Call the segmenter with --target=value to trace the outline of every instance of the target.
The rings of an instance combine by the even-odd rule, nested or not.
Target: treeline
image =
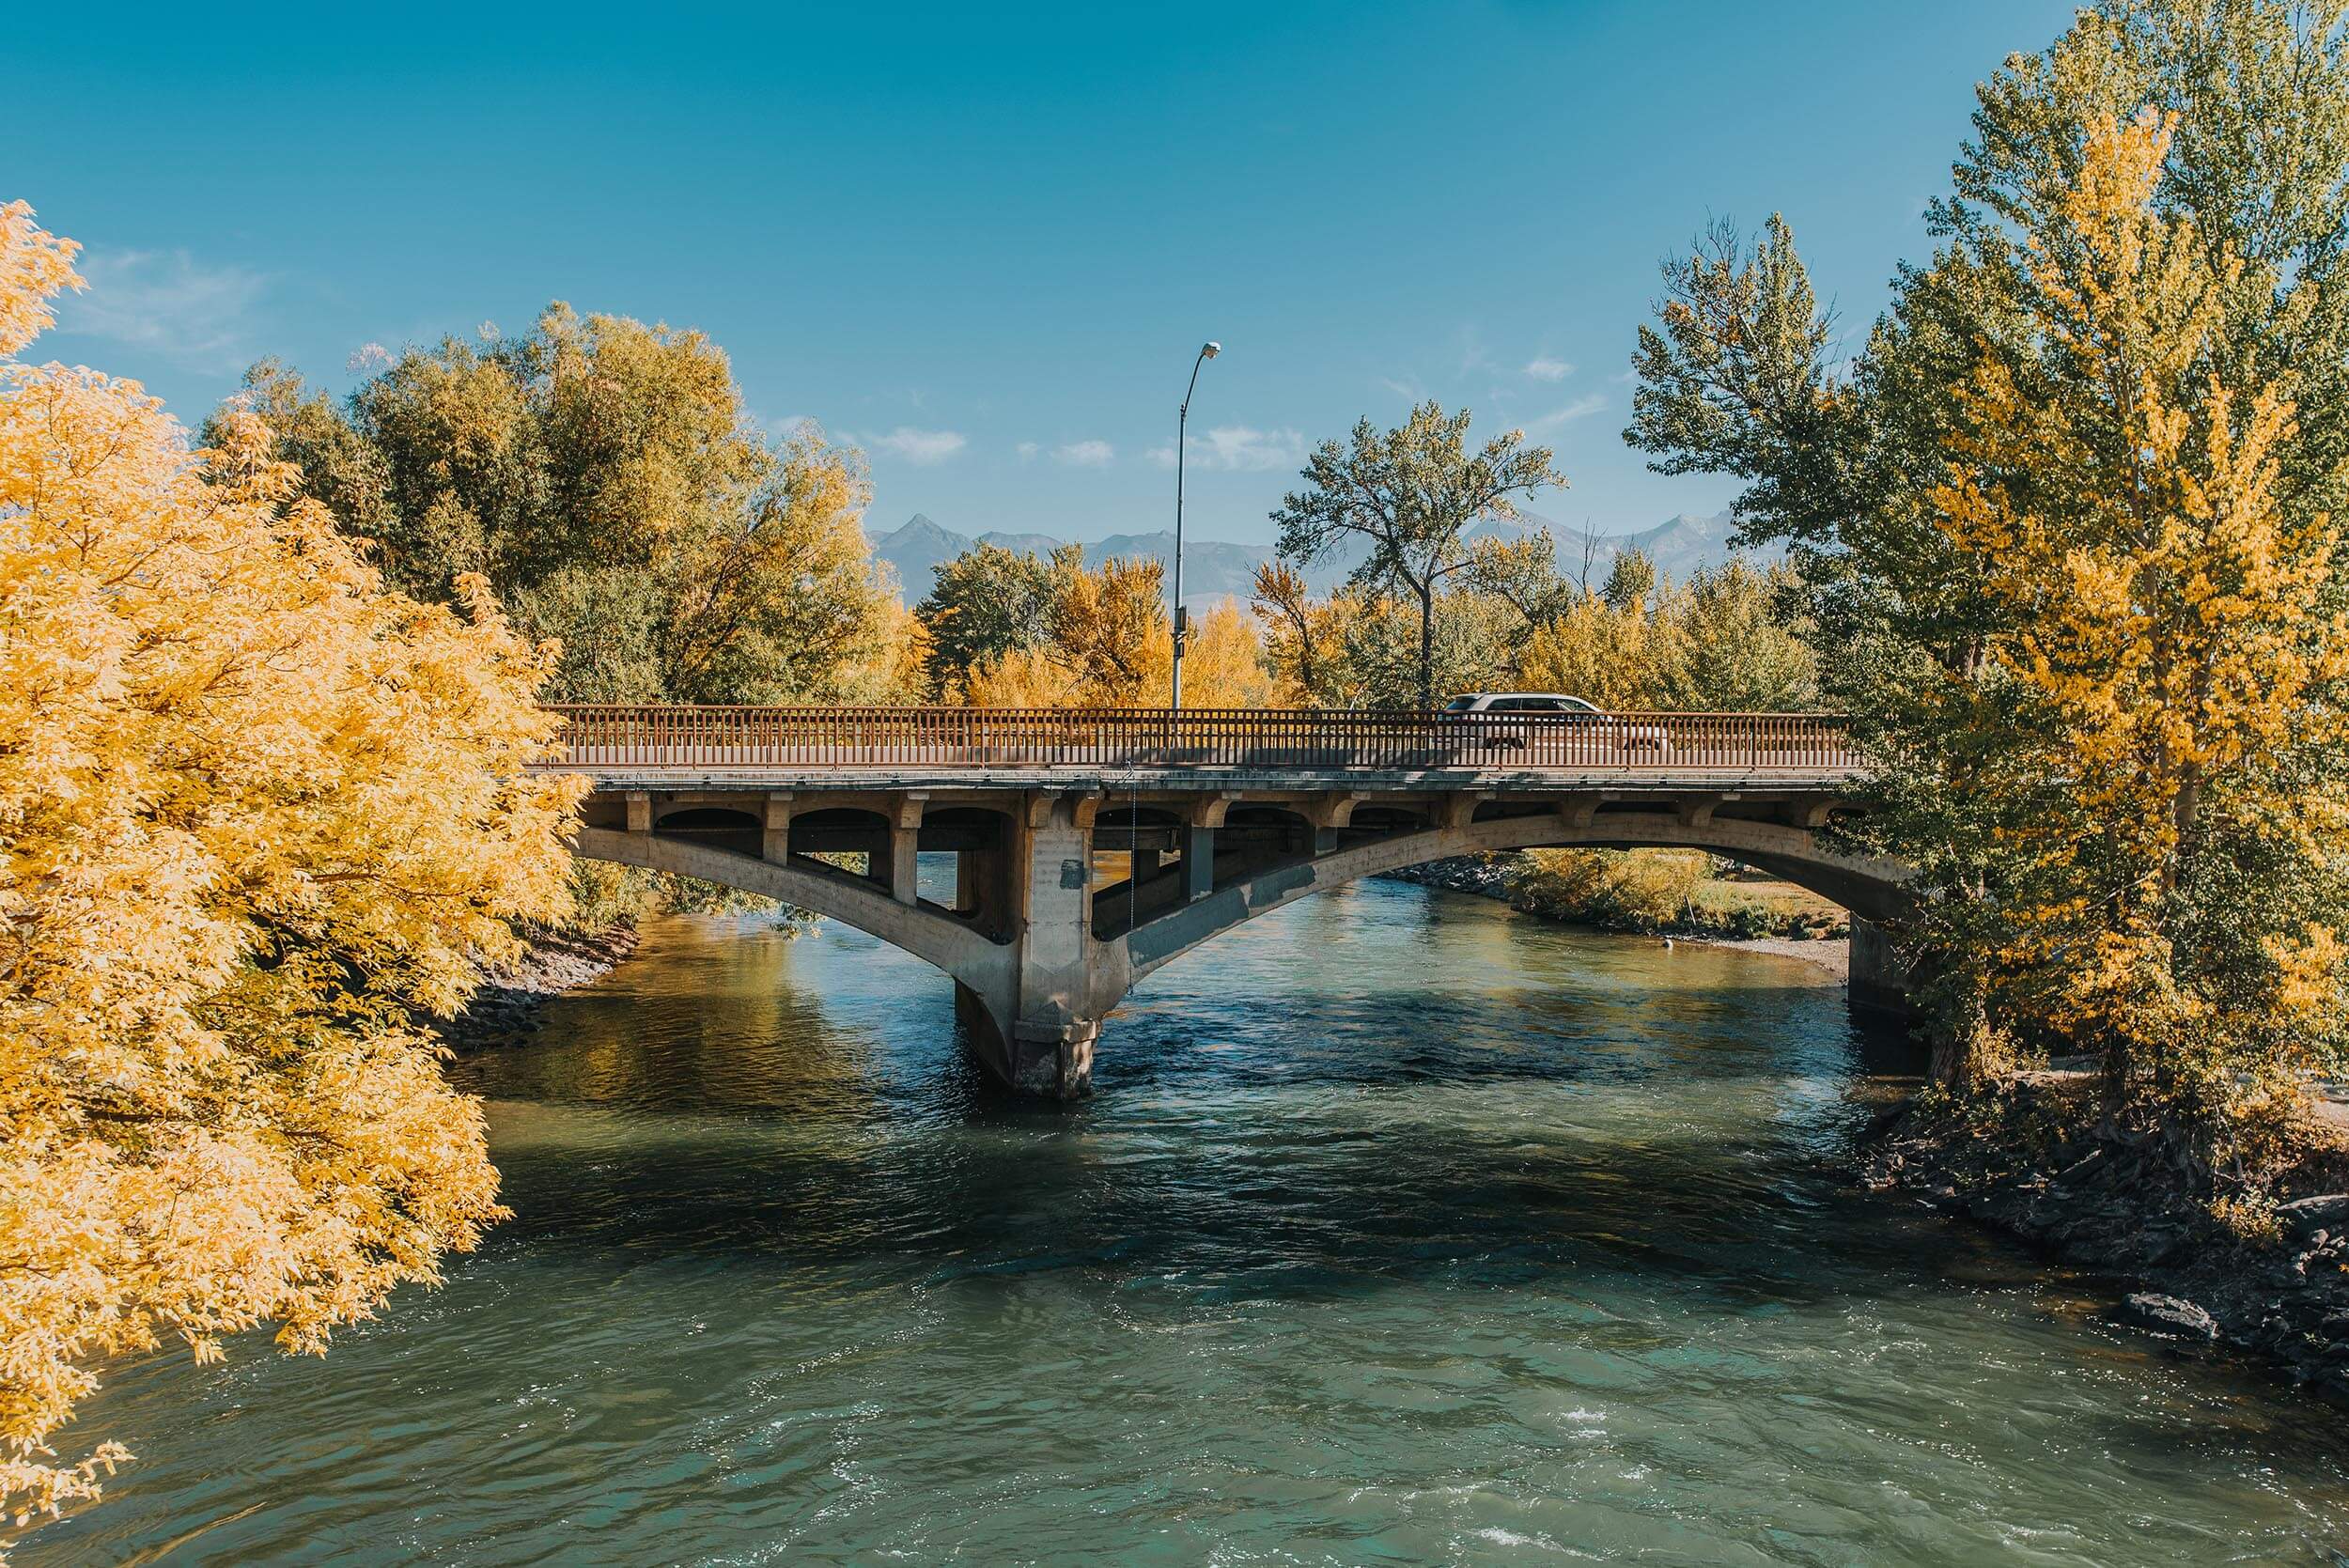
[[[1817,662],[1799,607],[1798,583],[1784,568],[1763,570],[1736,558],[1679,582],[1658,577],[1652,563],[1635,549],[1616,558],[1599,587],[1562,574],[1546,530],[1503,546],[1480,541],[1460,584],[1438,594],[1430,606],[1427,681],[1439,704],[1448,692],[1510,689],[1567,692],[1616,710],[1801,711],[1818,705]],[[1422,705],[1417,610],[1369,578],[1319,599],[1310,596],[1296,564],[1278,560],[1259,569],[1253,601],[1263,630],[1263,655],[1283,704],[1320,707],[1414,707]]]
[[[483,577],[520,629],[558,648],[547,695],[561,702],[968,703],[985,706],[1163,705],[1170,700],[1174,634],[1160,566],[1150,560],[1087,562],[1073,545],[1046,557],[981,545],[941,567],[932,590],[909,610],[861,531],[869,489],[860,458],[808,426],[773,440],[748,419],[724,353],[704,336],[555,305],[526,334],[406,348],[335,399],[274,360],[249,370],[240,409],[260,416],[303,484],[401,592],[445,602],[467,573]],[[1614,562],[1601,585],[1565,577],[1548,535],[1469,541],[1470,523],[1508,514],[1508,495],[1557,480],[1548,453],[1511,432],[1470,452],[1467,416],[1425,405],[1398,428],[1324,446],[1280,514],[1283,560],[1260,574],[1251,604],[1209,607],[1186,641],[1185,698],[1194,706],[1416,707],[1461,690],[1520,685],[1574,691],[1609,706],[1710,708],[1812,706],[1818,685],[1789,577],[1735,564],[1665,583],[1636,551]],[[1362,555],[1339,593],[1309,597],[1299,568],[1336,547]],[[1398,501],[1392,516],[1367,523],[1330,499],[1365,477]]]

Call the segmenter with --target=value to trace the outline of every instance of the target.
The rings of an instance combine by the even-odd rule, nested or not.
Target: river
[[[214,1369],[163,1356],[118,1372],[86,1415],[139,1452],[97,1509],[31,1535],[19,1563],[1005,1562],[2337,1563],[2349,1531],[2349,1450],[2341,1415],[2225,1362],[2182,1357],[2093,1321],[2094,1287],[2050,1275],[2001,1243],[1838,1185],[1828,1169],[1868,1122],[1861,1048],[1819,971],[1784,957],[1572,932],[1461,896],[1377,881],[1315,897],[1221,938],[1148,982],[1104,1032],[1094,1100],[1069,1110],[1005,1101],[956,1051],[948,984],[916,961],[835,924],[797,941],[756,921],[663,921],[622,969],[554,1004],[539,1036],[456,1069],[484,1097],[513,1216],[435,1292],[409,1290],[320,1360],[282,1358],[250,1339]]]

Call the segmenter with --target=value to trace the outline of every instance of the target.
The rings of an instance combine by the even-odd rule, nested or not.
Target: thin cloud
[[[88,292],[60,302],[59,330],[106,338],[153,351],[193,369],[236,370],[252,358],[253,309],[271,286],[270,276],[239,266],[207,267],[183,251],[86,251],[76,264],[90,285]]]
[[[1480,333],[1473,325],[1464,325],[1455,336],[1460,355],[1458,376],[1465,378],[1478,371],[1497,369]]]
[[[1532,380],[1547,382],[1562,381],[1574,372],[1574,365],[1544,354],[1532,359],[1523,368],[1523,375]]]
[[[1032,441],[1019,442],[1016,449],[1019,460],[1023,463],[1031,461],[1036,457],[1040,449],[1037,442]]]
[[[1536,433],[1560,428],[1608,408],[1608,400],[1603,395],[1591,394],[1577,399],[1563,407],[1528,422],[1525,427],[1530,432]]]
[[[870,445],[918,466],[931,466],[944,461],[960,453],[967,445],[967,439],[962,433],[950,430],[927,430],[900,426],[884,435],[872,439]]]
[[[1376,384],[1414,404],[1424,400],[1426,394],[1424,387],[1415,377],[1382,377],[1376,378]]]
[[[1302,433],[1293,428],[1266,431],[1241,426],[1217,427],[1191,440],[1190,462],[1199,468],[1243,472],[1262,472],[1301,466],[1307,446]],[[1172,443],[1152,449],[1147,456],[1160,467],[1173,467],[1176,456]]]
[[[1110,442],[1097,439],[1088,439],[1055,447],[1053,454],[1054,460],[1066,466],[1097,468],[1107,467],[1114,459],[1114,448]]]

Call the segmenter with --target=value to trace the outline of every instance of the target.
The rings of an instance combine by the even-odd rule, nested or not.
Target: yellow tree
[[[1262,639],[1254,623],[1229,596],[1196,619],[1187,643],[1184,675],[1185,702],[1189,708],[1261,708],[1271,705],[1274,685],[1265,659]],[[1172,667],[1171,632],[1159,631],[1153,636],[1166,643],[1164,662]],[[1153,693],[1153,702],[1171,701],[1171,682]]]
[[[2287,387],[2226,385],[2223,304],[2237,263],[2151,204],[2170,144],[2169,121],[2090,126],[2080,173],[2045,228],[2027,237],[2034,293],[2032,331],[2021,350],[1985,353],[1960,398],[1967,423],[1950,441],[1950,476],[1934,496],[1941,526],[2008,617],[1984,677],[2003,693],[1994,715],[1968,681],[1947,682],[1957,743],[1981,725],[1982,786],[2030,800],[2002,819],[1995,897],[1975,907],[1991,927],[1993,979],[2020,1018],[2103,1051],[2113,1107],[2147,1094],[2189,1133],[2223,1132],[2254,1097],[2283,1092],[2334,1038],[2341,952],[2333,931],[2288,890],[2338,882],[2332,845],[2349,817],[2334,751],[2342,737],[2339,683],[2349,671],[2349,627],[2328,603],[2327,581],[2338,540],[2327,518],[2291,523],[2276,500],[2279,451],[2295,434]]]
[[[1169,684],[1172,654],[1170,621],[1163,598],[1163,568],[1157,560],[1105,560],[1098,568],[1075,570],[1063,578],[1050,616],[1048,650],[1074,676],[1084,700],[1108,704],[1148,702],[1159,687]]]
[[[70,244],[41,231],[22,202],[0,210],[0,1494],[19,1519],[95,1494],[99,1474],[127,1454],[109,1434],[54,1443],[105,1358],[176,1339],[209,1361],[232,1333],[272,1323],[286,1350],[321,1351],[334,1327],[370,1314],[400,1281],[428,1281],[500,1213],[477,1103],[445,1085],[433,1037],[414,1020],[461,1006],[483,963],[510,954],[509,918],[561,915],[575,782],[529,776],[550,736],[533,697],[552,656],[512,636],[474,581],[462,613],[389,594],[287,467],[272,461],[257,417],[226,418],[217,449],[191,451],[181,427],[134,383],[17,357],[50,319],[46,300],[76,279]]]
[[[1054,557],[1034,641],[1016,644],[970,666],[959,693],[971,706],[999,707],[1163,706],[1172,701],[1173,629],[1162,594],[1162,567],[1156,560],[1108,560],[1096,568],[1084,568],[1076,546]],[[1190,638],[1185,671],[1188,707],[1260,707],[1269,701],[1272,689],[1255,626],[1228,598],[1201,619]]]
[[[1527,689],[1573,693],[1608,709],[1634,711],[1657,706],[1662,666],[1672,660],[1672,625],[1658,620],[1640,598],[1619,606],[1595,594],[1582,593],[1556,617],[1534,629],[1520,658],[1519,678]]]
[[[1172,629],[1162,617],[1144,633],[1142,645],[1124,656],[1131,675],[1115,666],[1095,666],[1093,675],[1076,653],[1054,641],[1011,649],[973,667],[964,682],[963,696],[972,706],[997,707],[1165,706],[1172,699]],[[1251,708],[1270,706],[1274,689],[1254,623],[1228,598],[1194,622],[1185,660],[1186,708]]]

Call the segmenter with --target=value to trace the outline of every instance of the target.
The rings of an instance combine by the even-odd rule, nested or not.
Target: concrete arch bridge
[[[1137,981],[1236,924],[1358,877],[1477,851],[1558,846],[1701,848],[1771,872],[1851,909],[1855,1002],[1896,1004],[1900,986],[1879,924],[1898,912],[1905,867],[1836,850],[1817,833],[1845,803],[1860,760],[1833,718],[1763,714],[1549,716],[1247,711],[763,708],[565,707],[564,754],[545,767],[592,780],[575,850],[582,856],[684,875],[770,896],[854,926],[934,964],[956,981],[958,1012],[985,1065],[1018,1091],[1064,1097],[1086,1092],[1101,1023]],[[919,851],[952,852],[956,869],[952,900],[921,897],[914,874]]]

